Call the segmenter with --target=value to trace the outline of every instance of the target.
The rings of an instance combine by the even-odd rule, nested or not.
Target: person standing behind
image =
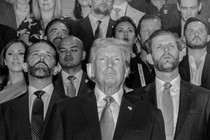
[[[74,11],[73,12],[76,19],[81,19],[87,17],[90,12],[91,8],[91,4],[90,0],[75,0]]]
[[[49,117],[51,113],[52,107],[56,103],[68,97],[60,93],[56,92],[52,83],[53,75],[57,74],[57,69],[58,57],[55,46],[49,42],[45,40],[40,40],[39,42],[35,43],[26,50],[25,57],[24,70],[28,72],[28,81],[29,83],[28,90],[26,93],[19,97],[4,103],[0,105],[0,140],[41,140],[42,133],[44,133],[46,125],[48,122]]]
[[[61,4],[60,0],[32,0],[32,12],[31,16],[27,17],[20,25],[17,31],[18,37],[22,40],[28,45],[30,45],[40,40],[40,39],[44,39],[44,32],[45,28],[49,22],[53,19],[57,18],[61,18],[62,14],[62,11]]]
[[[114,21],[110,19],[110,13],[112,9],[113,1],[115,0],[91,0],[91,10],[89,15],[85,18],[81,20],[78,20],[75,24],[73,35],[77,37],[82,40],[83,44],[84,44],[84,48],[86,52],[86,57],[85,62],[87,63],[91,46],[96,38],[104,37],[112,37],[112,27],[113,27],[115,22]]]
[[[147,43],[147,47],[149,51],[148,58],[148,62],[153,65],[154,65],[156,77],[154,81],[150,84],[135,91],[132,95],[140,98],[145,101],[149,102],[160,109],[162,111],[164,119],[166,136],[166,140],[206,140],[206,136],[210,131],[207,127],[208,122],[207,122],[210,116],[210,91],[206,89],[192,84],[184,81],[180,77],[178,66],[183,57],[184,52],[182,52],[182,48],[180,40],[178,36],[168,31],[160,30],[156,30],[150,37]]]
[[[85,58],[86,53],[85,53],[83,44],[81,40],[76,37],[72,36],[68,36],[64,38],[63,38],[60,43],[58,47],[59,61],[59,63],[61,67],[61,71],[56,77],[55,82],[54,80],[55,90],[56,90],[60,91],[70,97],[79,96],[77,95],[82,95],[94,88],[94,83],[88,78],[86,73],[82,70],[82,62]]]
[[[208,28],[204,22],[197,18],[189,18],[186,22],[184,28],[184,36],[186,41],[187,49],[188,51],[186,56],[185,56],[180,64],[180,68],[181,67],[186,71],[187,75],[187,81],[191,83],[205,88],[210,89],[210,69],[209,65],[210,61],[210,54],[207,53],[207,44],[210,39],[209,32]]]
[[[91,49],[90,58],[90,62],[87,67],[88,76],[94,81],[96,85],[93,92],[67,100],[58,104],[55,107],[54,113],[48,124],[44,138],[47,140],[62,140],[66,139],[71,140],[81,140],[85,138],[87,140],[132,140],[136,139],[157,140],[165,140],[164,125],[161,111],[149,104],[127,94],[123,89],[125,79],[129,73],[129,66],[131,55],[131,47],[124,41],[113,38],[100,38],[95,41]]]

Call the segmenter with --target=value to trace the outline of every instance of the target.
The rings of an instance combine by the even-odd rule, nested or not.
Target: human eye
[[[59,49],[60,53],[65,53],[67,51],[64,49],[60,49],[60,51]]]
[[[24,52],[19,52],[19,55],[23,56],[24,54]]]
[[[74,52],[78,52],[78,49],[73,49],[70,51]]]
[[[123,29],[118,29],[117,32],[123,32]]]
[[[46,54],[47,58],[52,59],[53,59],[53,58],[52,54],[48,53]]]
[[[39,53],[37,52],[33,52],[31,55],[31,57],[38,57],[39,55]]]

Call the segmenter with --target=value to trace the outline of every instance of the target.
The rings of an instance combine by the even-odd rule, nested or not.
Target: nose
[[[124,36],[128,37],[126,36],[128,36],[128,31],[124,31]]]
[[[191,9],[189,7],[187,10],[187,16],[190,17],[191,17]]]
[[[40,60],[43,61],[45,58],[45,54],[42,53],[40,56]]]
[[[71,51],[67,51],[66,54],[67,56],[71,56],[72,55]]]
[[[107,61],[107,65],[108,67],[112,67],[113,65],[113,61],[110,57]]]
[[[168,54],[169,49],[168,45],[165,45],[164,48],[164,52],[167,52]]]

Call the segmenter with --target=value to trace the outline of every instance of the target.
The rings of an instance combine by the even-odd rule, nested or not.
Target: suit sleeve
[[[6,129],[4,119],[2,113],[2,106],[0,106],[0,140],[6,140]]]
[[[165,133],[164,123],[162,113],[160,110],[158,110],[155,121],[154,122],[153,130],[152,133],[151,140],[166,140]]]
[[[209,97],[207,102],[206,111],[206,136],[207,136],[206,140],[210,140],[210,97]]]

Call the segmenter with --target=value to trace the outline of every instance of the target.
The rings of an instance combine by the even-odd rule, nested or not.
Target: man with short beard
[[[207,42],[209,41],[210,37],[208,34],[208,29],[205,23],[202,21],[196,18],[191,18],[186,21],[186,23],[184,27],[184,33],[188,52],[186,56],[184,57],[182,62],[180,63],[180,67],[182,67],[185,71],[187,75],[187,81],[196,85],[204,87],[208,89],[210,89],[210,66],[209,68],[210,60],[210,54],[207,53]]]
[[[206,128],[208,121],[210,113],[210,91],[206,89],[184,81],[180,76],[178,67],[179,63],[182,59],[184,54],[179,37],[177,35],[167,31],[161,30],[156,30],[150,37],[147,43],[146,43],[149,53],[147,56],[148,62],[153,65],[155,70],[156,76],[154,81],[150,84],[145,87],[143,87],[138,90],[134,90],[131,94],[141,99],[149,102],[160,109],[162,111],[165,125],[166,140],[206,140],[206,137],[210,130]]]
[[[98,38],[112,37],[112,27],[113,27],[115,22],[114,21],[110,19],[110,13],[112,9],[113,3],[114,0],[91,0],[91,10],[89,15],[85,18],[77,21],[74,28],[73,29],[73,35],[77,37],[82,40],[83,44],[84,44],[84,48],[86,52],[86,57],[85,62],[87,62],[89,55],[90,49],[95,39]]]
[[[28,91],[21,96],[5,103],[0,106],[0,139],[3,140],[41,140],[42,133],[45,131],[46,124],[48,123],[49,116],[50,116],[53,105],[67,97],[63,94],[54,91],[54,87],[52,83],[52,78],[57,72],[57,68],[58,58],[55,46],[51,43],[45,40],[40,40],[39,42],[35,43],[26,50],[25,57],[24,70],[28,72]],[[38,111],[37,109],[38,108],[42,111]]]

